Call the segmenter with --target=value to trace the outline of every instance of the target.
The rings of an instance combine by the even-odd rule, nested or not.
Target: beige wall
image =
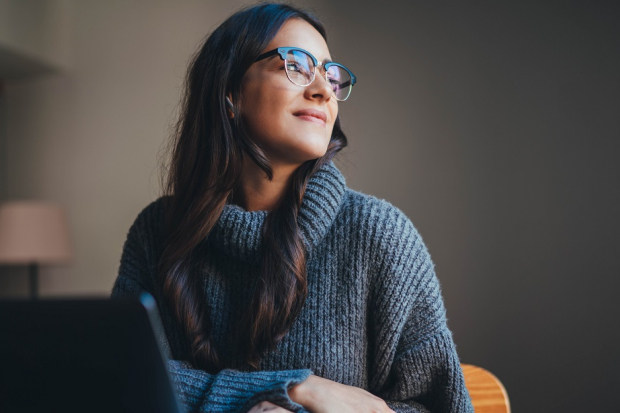
[[[0,76],[8,74],[18,74],[3,71],[5,54],[9,54],[16,59],[20,58],[40,67],[38,71],[30,71],[29,74],[47,71],[56,71],[69,68],[71,61],[71,50],[70,46],[72,22],[72,7],[71,0],[0,0]]]

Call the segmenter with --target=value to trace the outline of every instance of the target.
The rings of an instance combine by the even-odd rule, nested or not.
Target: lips
[[[318,123],[324,125],[326,124],[327,117],[325,113],[321,111],[313,109],[302,109],[292,114],[304,120],[313,122]]]

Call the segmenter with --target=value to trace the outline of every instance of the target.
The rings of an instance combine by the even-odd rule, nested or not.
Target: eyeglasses
[[[291,47],[280,47],[264,53],[259,56],[255,61],[259,61],[278,54],[285,63],[286,74],[289,80],[296,85],[304,87],[309,85],[314,81],[317,66],[323,66],[324,76],[331,86],[335,98],[340,101],[344,101],[349,97],[352,87],[356,82],[356,78],[351,71],[341,64],[333,62],[324,63],[319,61],[309,52],[299,48]]]

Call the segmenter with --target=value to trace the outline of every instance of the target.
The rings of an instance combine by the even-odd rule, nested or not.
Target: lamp
[[[21,201],[0,203],[0,263],[11,264],[25,264],[29,265],[30,293],[32,299],[36,299],[38,287],[38,264],[56,264],[65,263],[72,259],[72,254],[66,217],[61,207],[47,202]]]

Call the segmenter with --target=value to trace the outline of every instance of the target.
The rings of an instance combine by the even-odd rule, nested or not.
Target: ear
[[[226,104],[228,107],[228,114],[229,118],[233,119],[235,115],[234,110],[234,106],[231,99],[231,94],[229,93],[225,98]]]

